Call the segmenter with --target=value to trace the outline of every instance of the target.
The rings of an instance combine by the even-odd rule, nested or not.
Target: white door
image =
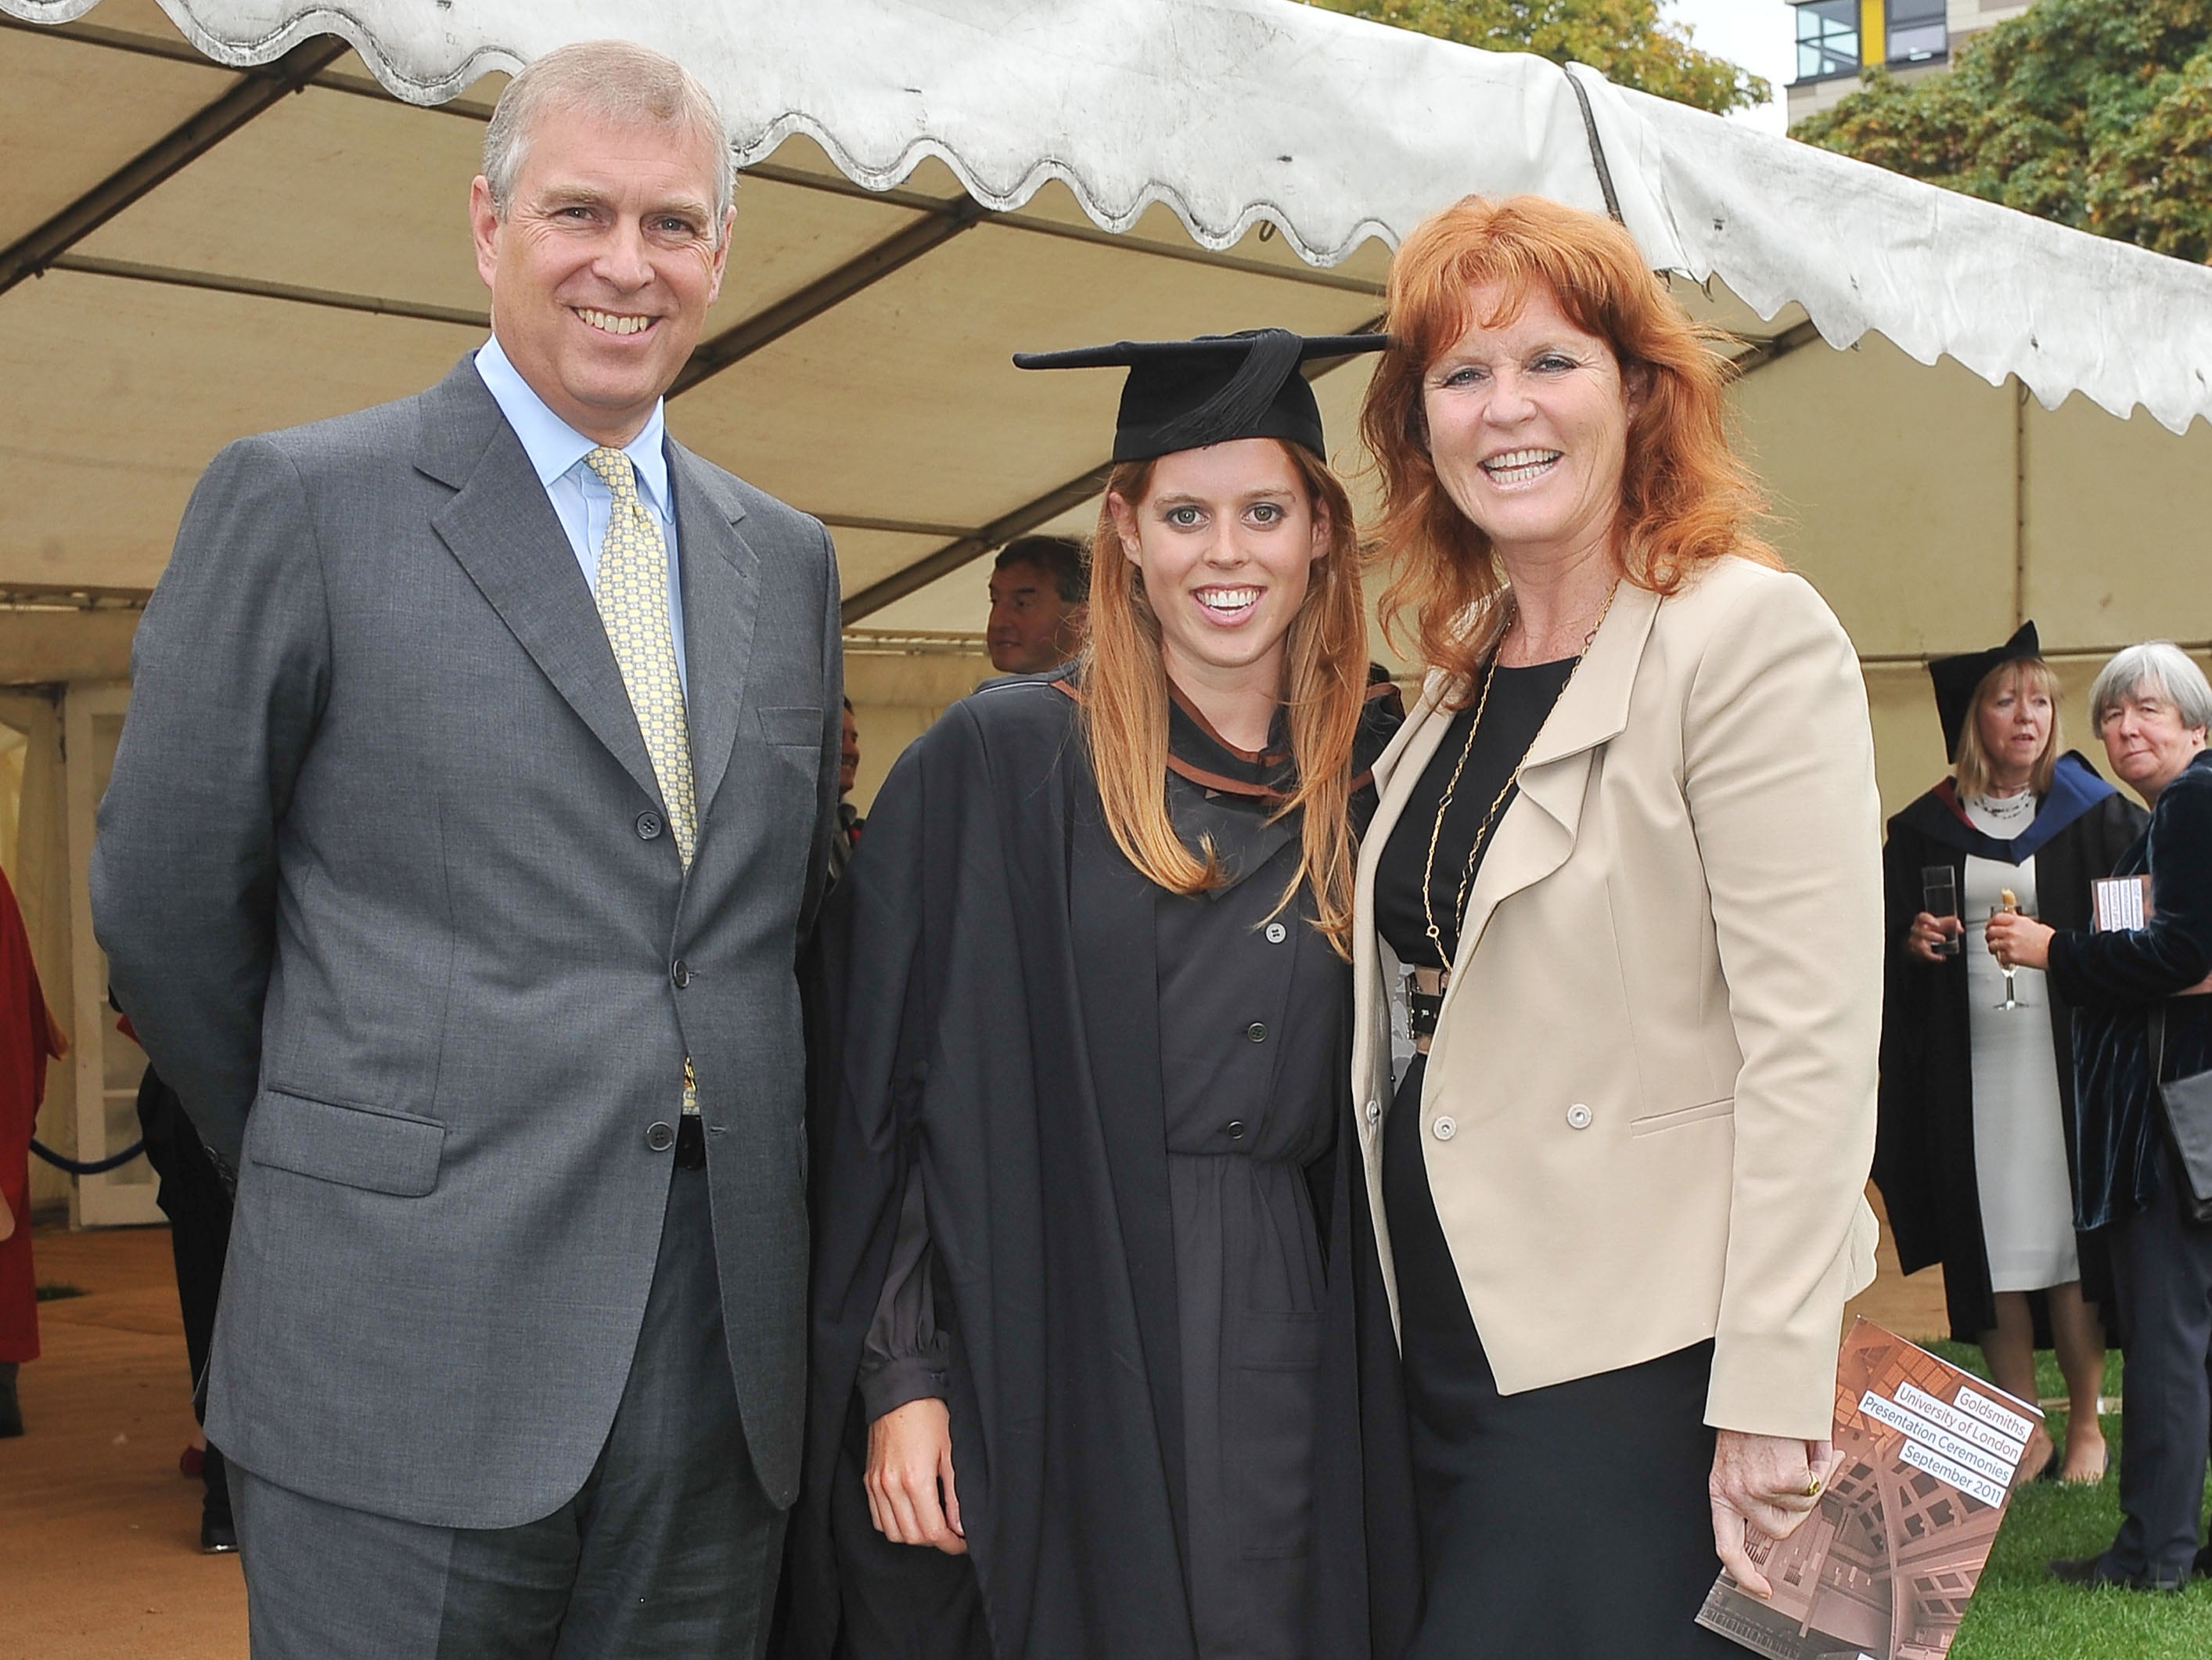
[[[135,1098],[146,1062],[142,1050],[117,1030],[117,1018],[107,1000],[107,964],[93,935],[88,876],[97,807],[109,780],[129,697],[127,686],[71,686],[64,698],[65,788],[70,885],[72,1037],[78,1160],[93,1162],[128,1147],[139,1138]],[[154,1173],[143,1155],[111,1171],[78,1178],[73,1220],[81,1226],[159,1223]]]

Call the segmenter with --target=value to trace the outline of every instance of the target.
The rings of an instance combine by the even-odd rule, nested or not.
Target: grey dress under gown
[[[1168,806],[1179,835],[1194,848],[1208,839],[1230,871],[1230,885],[1193,898],[1158,891],[1149,914],[1133,907],[1123,925],[1152,930],[1182,1371],[1186,1582],[1199,1653],[1211,1660],[1304,1660],[1313,1507],[1312,1472],[1325,1276],[1317,1198],[1341,1113],[1350,1006],[1349,970],[1312,926],[1306,893],[1277,909],[1301,859],[1297,815],[1269,822],[1266,803],[1171,775]],[[919,1202],[908,1202],[861,1370],[860,1392],[870,1419],[915,1397],[945,1395],[945,1346],[933,1316],[927,1219]],[[1228,751],[1178,708],[1172,720],[1177,755],[1197,754],[1231,781],[1257,770],[1261,758]],[[980,1621],[963,1652],[981,1654]]]

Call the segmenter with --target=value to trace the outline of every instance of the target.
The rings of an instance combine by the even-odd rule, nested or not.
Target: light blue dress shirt
[[[587,586],[596,593],[599,555],[611,520],[612,495],[607,484],[584,461],[597,442],[576,431],[553,412],[513,366],[495,336],[475,356],[477,372],[520,441],[565,532]],[[660,528],[667,554],[669,617],[678,676],[690,701],[678,538],[665,453],[663,405],[658,399],[645,427],[623,450],[633,464],[641,502]]]

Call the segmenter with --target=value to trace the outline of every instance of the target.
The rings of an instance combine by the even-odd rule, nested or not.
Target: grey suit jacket
[[[610,645],[568,541],[518,440],[466,358],[438,386],[405,401],[229,446],[203,477],[137,637],[132,705],[100,818],[92,879],[95,923],[120,1002],[214,1152],[239,1171],[238,1206],[210,1372],[209,1436],[257,1475],[325,1500],[426,1523],[492,1529],[543,1517],[580,1489],[613,1421],[648,1295],[672,1164],[647,1128],[678,1120],[684,1055],[694,1060],[704,1120],[726,1331],[752,1461],[770,1498],[788,1504],[798,1481],[804,1345],[804,1056],[795,958],[820,889],[839,764],[841,669],[836,568],[823,527],[672,443],[669,452],[680,553],[700,840],[686,877]]]

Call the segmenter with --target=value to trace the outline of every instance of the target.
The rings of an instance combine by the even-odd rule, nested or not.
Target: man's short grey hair
[[[734,164],[720,111],[710,92],[679,63],[649,48],[621,40],[593,40],[563,46],[532,61],[514,76],[501,95],[486,131],[483,167],[495,210],[505,218],[536,119],[548,106],[575,111],[613,123],[654,125],[694,132],[710,140],[714,159],[713,234],[717,240],[734,194]]]
[[[2151,692],[2172,703],[2184,728],[2212,727],[2212,685],[2198,666],[2172,642],[2158,641],[2126,647],[2114,655],[2099,673],[2090,691],[2091,727],[2100,731],[2107,717],[2125,701]]]

